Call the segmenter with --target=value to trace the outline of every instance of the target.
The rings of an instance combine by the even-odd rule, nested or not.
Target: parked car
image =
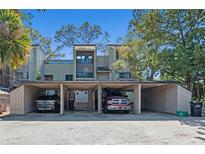
[[[37,111],[39,112],[44,111],[48,111],[59,112],[60,110],[60,97],[58,95],[54,94],[55,95],[41,95],[35,102]]]
[[[103,105],[103,112],[105,113],[111,111],[123,111],[125,113],[129,113],[131,109],[131,106],[129,101],[126,97],[120,96],[109,96],[111,97],[106,97],[105,101]]]

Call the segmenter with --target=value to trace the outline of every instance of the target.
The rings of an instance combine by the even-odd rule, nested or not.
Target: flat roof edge
[[[127,83],[132,83],[147,84],[175,84],[179,85],[179,82],[177,81],[145,81],[129,80],[105,80],[103,81],[27,81],[20,83],[19,87],[20,86],[22,85],[33,84],[59,84],[74,83],[94,83],[92,84],[99,83],[97,84],[102,83],[102,84],[105,83],[116,83],[120,84]]]

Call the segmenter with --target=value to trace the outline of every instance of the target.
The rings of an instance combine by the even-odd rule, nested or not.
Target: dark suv
[[[58,95],[54,94],[55,95],[41,95],[35,102],[36,108],[38,112],[44,111],[48,111],[59,112],[60,110],[60,97]]]

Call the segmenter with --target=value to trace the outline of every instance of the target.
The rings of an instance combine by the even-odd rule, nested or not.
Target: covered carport
[[[86,81],[87,82],[75,81],[67,81],[63,82],[59,81],[34,81],[32,82],[28,82],[24,83],[20,86],[12,91],[10,96],[11,102],[11,114],[24,114],[32,112],[36,111],[35,110],[34,103],[36,99],[40,96],[43,90],[56,90],[59,92],[57,93],[60,97],[60,113],[61,115],[65,113],[65,104],[68,102],[67,93],[68,92],[75,90],[87,90],[90,92],[89,95],[89,102],[91,102],[93,111],[95,108],[95,93],[98,87],[98,82]]]
[[[57,90],[61,97],[60,100],[60,101],[62,105],[63,97],[63,93],[62,95],[63,90],[61,89],[62,87],[62,85],[57,83],[43,82],[45,83],[39,82],[30,82],[22,84],[20,87],[19,87],[10,92],[10,102],[11,102],[10,106],[11,114],[24,114],[35,111],[35,107],[34,103],[37,98],[41,95],[44,90]]]
[[[160,82],[150,82],[128,81],[35,81],[23,83],[20,87],[13,90],[10,94],[11,110],[11,114],[23,114],[35,111],[33,105],[36,98],[41,94],[42,90],[49,89],[53,89],[57,90],[60,97],[60,114],[64,114],[65,112],[64,106],[67,101],[66,93],[75,90],[89,90],[88,101],[88,107],[92,110],[90,111],[94,111],[97,106],[97,111],[100,115],[102,112],[102,93],[103,89],[108,88],[123,90],[130,90],[133,94],[133,112],[136,114],[140,114],[144,110],[148,110],[156,112],[162,112],[171,113],[175,114],[177,110],[184,111],[189,111],[189,103],[191,100],[191,93],[187,90],[176,83]],[[97,102],[97,104],[94,103]]]
[[[102,81],[98,87],[99,91],[104,88],[110,88],[117,89],[122,90],[120,89],[132,91],[133,95],[133,113],[138,114],[145,110],[156,112],[160,112],[176,114],[176,111],[186,111],[190,112],[190,106],[189,102],[191,101],[191,96],[192,96],[191,92],[181,86],[176,82],[153,81],[151,81],[141,82],[137,81]],[[97,112],[101,113],[102,109],[100,107]],[[98,93],[99,94],[98,98],[101,99],[100,95],[102,94]],[[102,100],[99,100],[99,104],[102,103]],[[100,104],[99,107],[101,106]]]
[[[192,93],[186,89],[176,83],[169,82],[165,83],[161,82],[162,83],[155,83],[149,82],[151,83],[142,83],[141,94],[141,101],[142,105],[141,109],[143,110],[147,110],[157,112],[162,112],[176,114],[176,111],[186,111],[190,112],[190,105],[189,103],[191,100]]]

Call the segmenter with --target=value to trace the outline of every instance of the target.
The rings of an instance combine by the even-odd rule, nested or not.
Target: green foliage
[[[144,54],[144,50],[143,46],[144,42],[138,40],[135,40],[131,41],[127,41],[125,46],[121,47],[119,51],[120,59],[124,61],[125,66],[123,67],[128,67],[132,73],[132,76],[137,79],[142,80],[143,78],[143,74],[142,70],[145,70],[146,68]],[[115,65],[118,61],[117,62],[113,64]]]
[[[200,80],[205,81],[205,53],[204,49],[205,45],[205,10],[133,10],[133,18],[130,22],[130,31],[125,45],[129,46],[131,52],[132,51],[133,56],[128,56],[125,58],[129,63],[133,64],[127,66],[134,67],[134,62],[135,62],[136,67],[139,67],[140,69],[135,70],[140,77],[140,71],[143,72],[148,68],[153,73],[159,70],[161,73],[161,79],[176,80],[180,81],[184,85],[191,91],[192,91],[194,83]],[[141,58],[136,58],[135,53],[140,53]],[[143,42],[139,46],[138,42]],[[140,67],[136,65],[141,65],[144,67]],[[132,44],[130,47],[130,42]]]
[[[16,69],[26,62],[28,58],[30,48],[30,44],[29,31],[23,24],[21,19],[21,15],[15,10],[0,10],[0,63],[2,67],[5,65],[9,65],[12,69]]]
[[[42,73],[38,72],[36,74],[36,80],[41,80],[41,74]]]
[[[126,60],[126,62],[131,71],[133,76],[137,79],[142,80],[146,77],[146,80],[154,80],[154,77],[155,73],[159,71],[159,65],[160,61],[159,56],[159,49],[161,41],[156,35],[159,35],[159,31],[155,28],[159,27],[160,17],[160,12],[157,10],[150,12],[146,10],[136,10],[138,11],[134,11],[134,19],[130,21],[130,26],[129,30],[130,30],[126,38],[126,40],[124,46],[127,46],[126,47],[125,51],[124,48],[121,53],[123,55],[122,58]]]
[[[33,44],[38,44],[43,50],[46,54],[48,54],[53,53],[51,47],[52,39],[50,38],[46,38],[40,34],[40,32],[32,28],[30,28],[31,32],[31,35],[30,36]]]
[[[0,10],[0,50],[1,62],[0,62],[2,67],[6,64],[11,66],[12,69],[16,69],[22,65],[23,64],[27,62],[31,45],[32,44],[38,44],[43,49],[45,53],[51,55],[55,54],[51,51],[51,40],[52,39],[43,37],[37,30],[33,29],[31,19],[32,21],[33,15],[29,13],[24,13],[23,11],[19,10]]]
[[[124,61],[120,59],[118,60],[114,63],[113,64],[112,66],[114,71],[119,72],[123,71],[123,70],[125,67]]]
[[[98,25],[91,25],[90,23],[86,22],[85,22],[80,26],[78,27],[72,24],[65,25],[61,27],[57,32],[56,30],[55,38],[55,42],[59,43],[57,50],[58,51],[65,47],[71,47],[76,44],[81,44],[85,45],[92,44],[96,44],[98,49],[101,50],[103,50],[105,46],[106,43],[109,42],[109,35],[108,33],[103,31],[101,27]]]

